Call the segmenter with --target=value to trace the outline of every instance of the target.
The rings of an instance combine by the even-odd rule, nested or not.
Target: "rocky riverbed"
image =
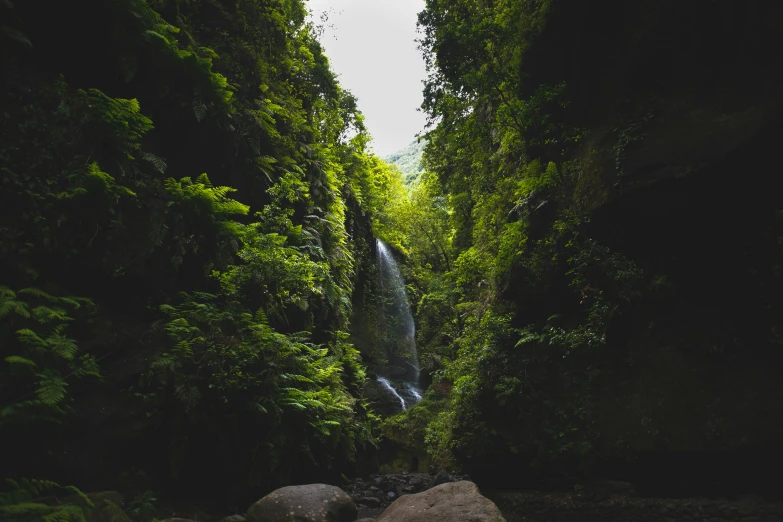
[[[554,522],[783,522],[783,503],[771,503],[758,496],[748,495],[732,499],[687,498],[683,499],[642,498],[635,494],[633,486],[626,482],[602,481],[568,492],[504,491],[480,491],[476,485],[462,477],[441,472],[436,475],[420,473],[379,474],[353,480],[339,488],[324,484],[314,484],[281,488],[260,499],[244,513],[228,516],[213,516],[188,510],[171,514],[164,522],[343,522],[420,522],[461,521]],[[90,495],[96,508],[87,518],[88,522],[131,522],[132,518],[123,513],[121,496],[117,493],[105,492]]]
[[[359,518],[373,518],[379,515],[392,503],[398,498],[404,495],[419,493],[444,483],[465,480],[467,477],[455,476],[443,471],[434,476],[427,473],[407,473],[376,475],[355,480],[344,488],[355,502],[359,511]]]

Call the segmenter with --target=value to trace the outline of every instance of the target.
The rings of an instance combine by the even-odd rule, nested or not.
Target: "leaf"
[[[19,356],[10,356],[5,358],[5,361],[11,364],[20,364],[35,367],[36,363],[29,359]]]
[[[39,400],[44,404],[51,406],[56,405],[64,399],[66,394],[66,389],[68,385],[60,376],[55,375],[52,371],[48,370],[39,376],[41,379],[35,392]]]
[[[18,291],[19,294],[23,294],[30,295],[41,298],[51,301],[56,301],[55,297],[39,289],[35,288],[25,288]]]
[[[21,329],[16,332],[21,342],[34,346],[39,347],[43,347],[46,345],[45,341],[38,336],[35,332],[29,329]]]
[[[0,294],[0,319],[12,313],[28,319],[30,315],[26,302],[16,301],[12,299],[6,299]]]
[[[144,153],[142,156],[143,159],[151,163],[157,172],[164,174],[167,168],[167,165],[164,159],[154,154],[150,153]]]

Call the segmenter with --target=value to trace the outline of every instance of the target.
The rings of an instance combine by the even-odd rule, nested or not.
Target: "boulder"
[[[434,481],[433,486],[437,486],[442,484],[457,481],[454,477],[445,470],[441,470],[435,477]]]
[[[219,522],[246,522],[246,517],[245,517],[241,515],[232,515],[221,519],[221,521]]]
[[[421,493],[402,496],[393,503],[377,518],[375,522],[506,522],[501,513],[493,502],[480,494],[476,485],[468,481],[460,481],[440,485]]]
[[[344,491],[337,487],[324,484],[310,484],[312,485],[289,486],[278,489],[258,501],[249,508],[247,522],[321,522],[325,520],[332,522],[354,522],[358,516],[358,511],[353,501]]]
[[[358,498],[358,502],[368,506],[375,507],[379,506],[381,504],[381,500],[375,497],[363,497],[359,499]]]

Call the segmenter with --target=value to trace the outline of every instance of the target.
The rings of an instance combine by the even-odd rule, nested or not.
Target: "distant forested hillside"
[[[395,164],[404,174],[405,184],[409,185],[419,180],[423,169],[421,160],[424,148],[427,144],[426,140],[414,141],[403,149],[385,158],[387,162]]]

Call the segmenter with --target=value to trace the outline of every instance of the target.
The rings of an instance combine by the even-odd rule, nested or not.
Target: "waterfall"
[[[422,399],[421,391],[413,384],[409,382],[404,382],[403,385],[409,394],[414,398],[416,403]]]
[[[405,400],[399,394],[396,390],[386,378],[380,377],[379,376],[378,380],[388,391],[400,401],[401,406],[403,410],[407,409]]]
[[[397,264],[387,245],[380,240],[376,240],[381,279],[382,290],[392,299],[391,315],[397,329],[395,341],[402,350],[397,350],[410,357],[410,363],[418,370],[419,366],[418,355],[415,340],[415,326],[405,288],[405,284]]]
[[[380,313],[380,326],[383,331],[382,343],[391,364],[385,371],[382,370],[378,373],[386,373],[389,378],[378,376],[378,381],[386,391],[399,400],[403,410],[422,400],[422,390],[418,387],[419,375],[419,363],[415,337],[415,326],[403,278],[398,265],[387,245],[380,240],[376,240],[377,244],[381,304]]]

